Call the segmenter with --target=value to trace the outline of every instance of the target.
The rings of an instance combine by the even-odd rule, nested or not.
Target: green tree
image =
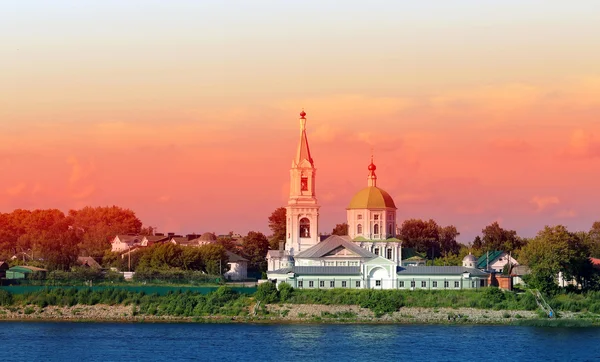
[[[481,251],[483,248],[483,243],[480,236],[476,236],[472,244],[473,249]]]
[[[444,256],[451,254],[456,254],[460,251],[460,246],[456,239],[460,234],[454,225],[450,225],[445,227],[440,227],[439,232],[440,253]]]
[[[558,225],[551,227],[547,226],[537,234],[535,238],[531,239],[522,250],[520,256],[522,262],[530,267],[531,273],[527,281],[530,286],[548,292],[552,292],[556,291],[558,287],[556,280],[559,272],[563,273],[564,277],[568,279],[573,278],[586,287],[588,278],[591,278],[591,264],[588,257],[588,250],[585,245],[585,241],[578,235],[570,232],[562,225]]]
[[[401,226],[399,236],[403,243],[404,247],[413,248],[420,252],[425,253],[429,258],[439,256],[441,250],[439,242],[439,234],[440,228],[437,223],[433,220],[424,221],[420,219],[408,219],[410,220],[405,220]]]
[[[244,255],[248,258],[250,267],[255,270],[260,271],[266,271],[266,255],[269,249],[269,242],[265,235],[259,232],[251,231],[244,237],[242,245],[242,251]]]
[[[133,211],[115,206],[110,207],[88,207],[78,210],[70,210],[69,215],[73,221],[72,226],[78,231],[82,233],[80,247],[84,253],[90,256],[101,257],[110,246],[110,240],[119,234],[123,234],[132,233],[139,234],[143,223],[138,219]]]
[[[205,272],[210,275],[221,275],[227,271],[227,257],[225,248],[221,245],[214,243],[199,247],[200,254],[202,257],[203,262],[205,266]]]
[[[285,242],[286,238],[286,209],[283,207],[279,207],[272,212],[268,219],[269,223],[269,227],[272,233],[269,239],[269,245],[272,250],[279,250],[279,242]]]
[[[254,295],[256,299],[260,301],[265,304],[276,302],[279,300],[279,297],[277,289],[274,283],[269,282],[265,282],[258,285],[257,290]]]
[[[600,258],[600,221],[595,221],[588,233],[588,238],[587,238],[589,245],[590,252],[590,256],[596,258]]]
[[[336,224],[336,225],[332,231],[332,235],[336,235],[343,236],[348,235],[348,224],[346,223],[342,223],[340,224]]]
[[[509,252],[517,250],[523,246],[523,240],[517,236],[516,230],[508,230],[501,228],[497,221],[493,223],[485,227],[482,231],[483,238],[482,239],[482,251],[500,250]]]

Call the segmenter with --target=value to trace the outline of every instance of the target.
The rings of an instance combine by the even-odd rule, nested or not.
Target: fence
[[[37,292],[42,290],[63,289],[75,289],[79,290],[84,289],[89,289],[93,291],[101,291],[109,289],[124,290],[128,292],[134,292],[139,293],[165,295],[171,292],[188,292],[203,294],[207,294],[218,289],[220,287],[186,287],[164,286],[91,286],[46,286],[21,285],[17,286],[0,286],[0,290],[4,290],[9,292],[12,294],[23,294]],[[251,287],[246,287],[239,286],[230,288],[238,293],[247,294],[251,294],[255,293],[257,289],[255,286]]]

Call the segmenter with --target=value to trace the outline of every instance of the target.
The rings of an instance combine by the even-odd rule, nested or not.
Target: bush
[[[256,299],[266,304],[277,302],[279,299],[278,291],[274,283],[268,282],[264,282],[266,283],[259,284],[257,290],[254,295]]]
[[[0,290],[0,305],[3,306],[8,306],[12,304],[13,302],[12,294],[9,292],[4,290]]]
[[[279,284],[279,298],[281,302],[286,302],[292,298],[294,292],[294,288],[289,284],[287,283],[283,283]]]

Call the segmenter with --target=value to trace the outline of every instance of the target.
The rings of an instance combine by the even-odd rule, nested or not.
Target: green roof
[[[355,237],[353,240],[353,241],[357,242],[366,241],[370,241],[362,236],[357,236],[359,237]]]
[[[47,270],[31,266],[14,266],[7,270],[13,272],[18,272],[26,274],[34,272],[44,272]]]
[[[425,255],[416,251],[415,249],[411,248],[402,248],[402,256],[403,260],[405,260],[417,257],[417,258],[421,259],[425,259]]]
[[[407,258],[404,259],[404,261],[412,261],[425,260],[425,258],[418,255],[414,255],[414,256]]]
[[[488,253],[486,251],[477,261],[477,268],[482,269],[487,268],[488,257]],[[505,251],[501,251],[495,250],[493,251],[489,251],[489,263],[491,263],[501,255]]]

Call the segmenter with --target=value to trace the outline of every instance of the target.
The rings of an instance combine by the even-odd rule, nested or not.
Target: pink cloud
[[[552,205],[556,205],[560,204],[560,201],[558,197],[554,196],[547,196],[545,197],[535,196],[531,198],[530,203],[534,204],[536,207],[536,211],[538,212],[542,211],[548,207]]]

